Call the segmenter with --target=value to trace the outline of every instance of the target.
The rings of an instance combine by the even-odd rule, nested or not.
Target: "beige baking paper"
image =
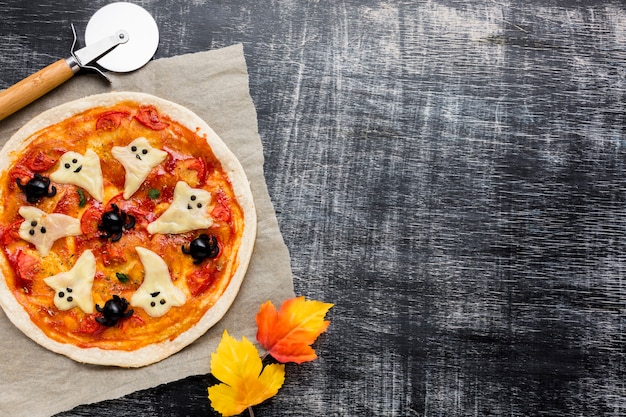
[[[294,296],[289,256],[281,235],[265,183],[263,169],[263,152],[257,126],[256,112],[248,90],[248,75],[242,44],[221,49],[151,61],[145,67],[132,73],[111,75],[111,85],[95,75],[79,75],[40,100],[0,123],[0,138],[2,145],[21,126],[40,112],[69,101],[93,94],[114,91],[136,91],[152,94],[185,106],[203,118],[218,134],[240,160],[250,181],[258,214],[258,230],[256,243],[248,271],[236,300],[224,318],[197,341],[180,352],[156,364],[137,369],[126,369],[79,364],[68,358],[48,351],[32,341],[12,325],[0,309],[0,416],[48,416],[80,405],[123,396],[129,393],[186,377],[210,372],[210,356],[225,329],[234,337],[246,336],[250,340],[256,340],[255,314],[262,303],[271,299],[277,307],[284,299]]]

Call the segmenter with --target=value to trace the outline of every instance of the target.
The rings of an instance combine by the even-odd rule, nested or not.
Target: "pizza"
[[[144,93],[119,92],[91,96],[56,107],[34,118],[10,138],[0,152],[0,304],[13,324],[43,347],[84,363],[130,367],[146,366],[174,354],[201,336],[225,314],[238,292],[251,257],[256,234],[256,214],[250,186],[240,162],[217,135],[202,119],[184,107]]]

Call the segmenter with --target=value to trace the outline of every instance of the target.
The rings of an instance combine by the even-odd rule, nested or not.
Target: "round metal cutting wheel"
[[[146,64],[153,56],[159,44],[159,32],[157,24],[151,15],[143,8],[135,4],[123,2],[116,2],[103,7],[92,16],[87,25],[85,33],[85,41],[86,45],[92,44],[115,33],[119,30],[125,30],[129,36],[128,42],[119,45],[96,62],[102,67],[113,72],[128,72],[136,70]]]

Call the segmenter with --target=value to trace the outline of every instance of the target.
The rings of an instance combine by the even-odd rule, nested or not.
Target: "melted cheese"
[[[214,223],[208,212],[208,207],[211,200],[211,195],[208,191],[196,188],[191,188],[186,182],[178,181],[175,187],[172,203],[158,219],[148,225],[147,229],[150,234],[168,234],[183,233],[194,230],[208,228]]]
[[[149,174],[151,170],[165,160],[167,156],[166,152],[152,147],[146,138],[140,136],[124,147],[112,147],[112,155],[124,166],[125,172],[125,183],[123,197],[128,199],[137,191]]]
[[[59,167],[50,175],[50,179],[58,183],[70,184],[75,185],[84,189],[97,201],[102,202],[104,193],[103,178],[99,156],[92,150],[88,148],[84,155],[71,151],[64,153],[60,159]]]
[[[141,285],[133,295],[131,299],[131,305],[142,308],[149,315],[153,317],[159,317],[167,313],[171,307],[184,305],[186,298],[185,294],[177,287],[172,282],[168,268],[165,262],[159,255],[147,249],[140,247],[135,247],[144,268],[144,279]]]
[[[44,279],[45,283],[55,290],[54,303],[59,310],[65,311],[77,306],[86,313],[90,314],[94,312],[94,303],[91,292],[96,272],[96,260],[91,250],[86,250],[79,258],[72,269]]]
[[[70,216],[58,213],[47,214],[38,208],[31,206],[24,206],[19,208],[19,213],[25,220],[21,224],[18,234],[24,240],[34,245],[42,257],[47,256],[55,241],[68,236],[75,236],[81,234],[80,221]]]

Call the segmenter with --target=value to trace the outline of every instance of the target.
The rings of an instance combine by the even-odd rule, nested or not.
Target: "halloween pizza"
[[[44,112],[20,129],[0,151],[0,303],[9,319],[25,334],[44,347],[80,362],[128,367],[142,366],[164,359],[196,340],[220,319],[232,304],[244,277],[252,253],[256,232],[256,214],[249,184],[241,164],[213,130],[195,114],[180,105],[141,93],[111,93],[87,97]]]

